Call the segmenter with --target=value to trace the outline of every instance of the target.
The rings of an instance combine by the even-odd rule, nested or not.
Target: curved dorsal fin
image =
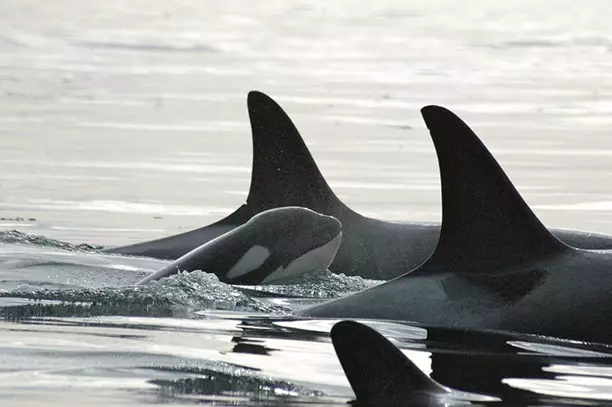
[[[289,117],[277,103],[265,94],[252,90],[248,95],[248,106],[253,138],[253,162],[251,184],[247,204],[255,208],[267,208],[285,206],[302,206],[327,214],[333,214],[337,208],[346,209],[345,205],[337,198],[323,177],[297,129]]]
[[[421,111],[434,143],[439,163],[442,191],[442,223],[439,241],[434,253],[424,265],[447,265],[457,272],[476,272],[487,271],[545,256],[568,248],[548,231],[527,205],[497,162],[471,129],[453,113],[439,106],[426,106]]]
[[[388,340],[376,331],[362,324],[352,321],[343,321],[334,325],[330,333],[335,351],[356,396],[357,400],[372,400],[379,401],[383,398],[399,394],[430,393],[448,392],[445,388],[426,375],[395,346]]]

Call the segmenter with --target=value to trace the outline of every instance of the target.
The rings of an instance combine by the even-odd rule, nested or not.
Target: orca
[[[459,328],[472,328],[533,334],[589,342],[612,344],[612,251],[595,251],[573,248],[560,241],[545,228],[521,197],[499,165],[475,134],[461,119],[442,107],[429,106],[422,109],[422,114],[433,139],[439,162],[442,191],[442,223],[440,237],[434,252],[421,266],[395,279],[367,290],[302,310],[303,315],[312,317],[361,318],[413,321],[420,324]]]
[[[320,213],[336,217],[342,222],[344,235],[342,244],[330,269],[333,272],[385,280],[396,277],[417,266],[427,259],[434,249],[438,240],[441,225],[428,223],[398,223],[369,218],[358,214],[338,199],[325,180],[293,122],[276,102],[261,92],[253,91],[248,94],[248,108],[252,130],[253,156],[251,183],[246,203],[224,219],[208,226],[180,234],[142,243],[107,249],[106,252],[169,259],[176,259],[196,247],[244,223],[254,215],[267,209],[285,206],[299,206],[309,208]],[[572,246],[590,249],[612,249],[612,236],[570,230],[553,230],[554,234]]]
[[[356,406],[381,406],[439,406],[470,405],[469,401],[498,401],[496,398],[454,391],[440,384],[425,374],[395,346],[387,339],[370,327],[354,321],[341,321],[334,325],[330,333],[333,345],[338,358],[356,397],[352,404]]]
[[[299,207],[282,207],[261,212],[243,224],[189,252],[160,270],[139,281],[137,285],[143,284],[185,271],[189,272],[197,270],[213,273],[223,282],[243,285],[266,284],[290,280],[304,273],[326,270],[332,262],[342,238],[341,223],[333,217],[320,214],[308,209]]]

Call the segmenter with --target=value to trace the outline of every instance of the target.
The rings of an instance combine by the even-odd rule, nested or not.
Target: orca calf
[[[454,392],[438,383],[425,374],[392,343],[376,331],[362,324],[351,321],[341,321],[333,326],[330,334],[335,351],[350,384],[356,396],[356,400],[351,403],[358,406],[372,405],[377,406],[449,406],[470,404],[468,400],[481,401],[496,401],[497,399],[490,397]]]
[[[438,157],[441,176],[443,213],[440,237],[434,252],[422,266],[393,280],[367,290],[303,310],[302,315],[317,317],[332,317],[369,318],[411,321],[445,327],[489,329],[543,335],[590,342],[612,343],[612,251],[593,251],[571,248],[552,235],[540,222],[521,197],[496,161],[470,128],[450,111],[440,107],[429,106],[422,109],[422,114],[433,139]]]
[[[396,223],[369,218],[356,213],[338,199],[323,177],[297,129],[282,108],[265,94],[254,91],[248,94],[248,109],[252,128],[253,152],[252,179],[246,203],[225,218],[211,225],[184,233],[156,240],[106,250],[106,252],[170,259],[175,259],[204,243],[244,223],[254,215],[267,209],[286,206],[299,206],[309,208],[320,213],[336,217],[342,222],[344,233],[343,242],[330,269],[334,272],[376,279],[388,279],[396,277],[419,265],[431,255],[438,241],[440,224],[412,223]],[[571,246],[589,249],[612,249],[612,237],[599,234],[565,230],[551,230],[554,234]]]
[[[206,243],[184,255],[164,268],[141,280],[137,285],[143,284],[184,271],[200,270],[216,274],[221,282],[237,284],[263,284],[291,279],[306,272],[326,270],[332,262],[341,241],[341,223],[333,217],[320,214],[308,209],[299,207],[284,207],[268,210],[257,214],[244,224]]]

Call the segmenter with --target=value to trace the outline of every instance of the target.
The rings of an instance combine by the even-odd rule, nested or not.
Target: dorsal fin
[[[531,259],[543,257],[569,248],[550,233],[538,219],[522,198],[497,162],[471,129],[453,113],[439,106],[426,106],[421,111],[434,143],[438,158],[441,178],[442,196],[442,223],[439,241],[434,253],[424,265],[422,271],[442,265],[450,266],[454,272],[477,272],[499,269]]]
[[[289,117],[277,103],[265,94],[252,90],[248,95],[248,106],[253,138],[253,162],[251,183],[247,203],[250,207],[261,209],[284,206],[303,206],[327,214],[334,214],[339,209],[346,209],[345,205],[336,197],[323,177],[297,129]]]
[[[426,375],[395,346],[390,341],[374,330],[362,324],[352,321],[343,321],[334,325],[330,333],[334,348],[345,373],[358,400],[374,400],[378,401],[382,398],[402,394],[429,393],[444,393],[448,390]]]

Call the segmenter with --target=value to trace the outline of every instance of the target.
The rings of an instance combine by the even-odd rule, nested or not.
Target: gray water
[[[612,6],[606,1],[516,1],[506,5],[483,1],[466,4],[451,1],[354,3],[341,1],[324,6],[314,2],[156,2],[90,1],[37,2],[4,0],[0,6],[0,159],[4,167],[1,176],[0,217],[36,218],[36,222],[3,221],[2,226],[77,242],[116,244],[139,241],[203,225],[223,217],[245,200],[250,176],[251,144],[245,98],[248,90],[259,89],[278,99],[295,121],[328,180],[341,198],[360,212],[388,220],[440,220],[438,173],[433,149],[418,111],[425,104],[441,104],[456,111],[478,132],[543,221],[550,226],[612,232],[611,141],[608,136],[612,118],[612,33],[608,19]]]
[[[342,200],[361,213],[383,219],[429,221],[440,220],[440,191],[434,150],[418,111],[425,104],[439,104],[454,110],[476,130],[545,225],[612,233],[612,138],[612,52],[611,3],[605,0],[573,1],[454,2],[449,0],[356,2],[268,1],[55,1],[3,0],[0,4],[0,164],[0,229],[22,231],[18,243],[43,235],[36,245],[16,244],[4,234],[0,249],[2,304],[7,322],[1,324],[0,367],[0,399],[21,406],[83,403],[109,405],[207,401],[206,396],[176,391],[181,386],[153,384],[150,380],[177,380],[211,371],[238,377],[254,374],[258,390],[263,376],[282,387],[263,403],[344,403],[352,395],[325,336],[331,322],[304,322],[306,329],[323,335],[305,338],[292,331],[282,339],[265,339],[264,346],[280,350],[265,356],[230,351],[236,332],[249,336],[240,321],[289,314],[296,306],[359,289],[373,283],[323,275],[319,284],[298,283],[280,293],[308,299],[258,299],[210,279],[209,275],[179,276],[140,294],[123,287],[158,266],[155,261],[88,254],[66,243],[64,252],[48,239],[108,246],[145,240],[194,228],[222,218],[245,201],[250,177],[251,146],[245,94],[254,88],[272,95],[294,119],[326,178]],[[566,395],[577,389],[594,399],[609,395],[606,373],[586,384],[559,368],[560,380],[530,385],[545,394]],[[247,404],[244,394],[226,399],[217,394],[214,403]],[[231,364],[262,369],[246,374]],[[154,298],[154,304],[142,304],[144,298]],[[269,332],[281,332],[275,322]]]

